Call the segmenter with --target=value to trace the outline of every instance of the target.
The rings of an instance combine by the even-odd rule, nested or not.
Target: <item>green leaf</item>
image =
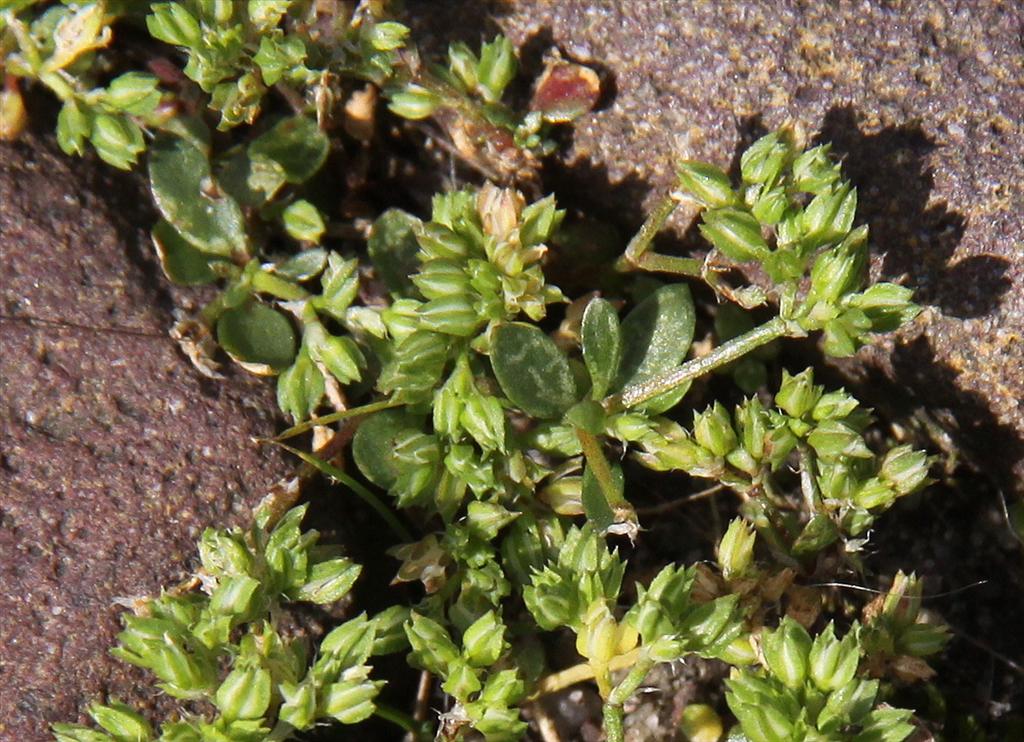
[[[294,362],[279,375],[277,389],[278,404],[282,411],[291,416],[297,423],[310,417],[321,403],[325,390],[325,383],[321,370],[313,363],[305,344],[296,356]]]
[[[369,256],[379,276],[392,293],[407,293],[412,287],[410,276],[416,272],[419,264],[417,258],[419,247],[414,230],[421,221],[414,216],[400,209],[388,209],[374,222],[367,245]]]
[[[303,183],[314,175],[323,165],[326,160],[329,149],[329,142],[327,137],[320,129],[314,120],[306,116],[296,116],[281,121],[251,143],[248,153],[253,160],[271,161],[279,167],[286,181],[294,184]]]
[[[217,258],[194,247],[167,221],[160,219],[150,233],[163,270],[168,279],[180,285],[202,285],[214,282],[218,277],[211,267],[212,262],[223,262]]]
[[[603,531],[610,527],[615,521],[615,516],[599,483],[593,472],[593,468],[588,465],[583,472],[581,501],[587,518],[597,530]],[[624,477],[621,467],[615,464],[609,464],[614,487],[621,495],[624,489]]]
[[[671,284],[659,288],[632,310],[622,323],[621,334],[623,340],[622,357],[623,361],[614,390],[642,382],[678,367],[688,352],[694,335],[695,315],[693,301],[689,288],[684,284]]]
[[[217,323],[217,342],[238,362],[252,366],[257,373],[277,373],[291,365],[296,355],[296,334],[290,321],[279,312],[261,303],[251,300],[242,306],[224,311]]]
[[[236,252],[245,252],[247,241],[242,213],[237,203],[231,196],[219,191],[211,176],[210,166],[205,154],[191,142],[175,137],[162,136],[157,138],[151,149],[149,168],[151,187],[155,201],[162,215],[191,244],[202,251],[227,257]]]
[[[584,361],[592,381],[592,397],[599,400],[605,396],[619,372],[622,356],[623,341],[617,314],[610,302],[600,298],[595,298],[588,304],[583,316],[581,330]]]
[[[536,326],[520,323],[510,323],[499,326],[493,333],[491,360],[494,371],[502,390],[513,403],[532,416],[539,418],[557,418],[576,402],[576,386],[568,360],[552,339]]]
[[[318,244],[326,228],[323,218],[316,206],[302,198],[286,207],[282,215],[283,224],[288,235],[297,241]]]
[[[422,427],[420,419],[404,411],[394,410],[386,410],[367,418],[358,428],[352,443],[352,453],[356,464],[362,474],[372,483],[389,490],[395,483],[402,471],[395,452],[398,439],[403,438],[410,432],[419,432]]]
[[[306,281],[320,274],[327,265],[328,257],[327,251],[322,248],[312,248],[298,253],[288,259],[273,266],[273,272],[291,281],[298,282]]]

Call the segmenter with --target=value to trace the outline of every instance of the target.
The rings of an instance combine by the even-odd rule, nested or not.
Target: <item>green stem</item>
[[[371,403],[314,418],[296,425],[284,431],[269,441],[278,442],[304,433],[316,426],[323,426],[344,420],[362,416],[396,407],[401,404],[392,400],[384,400],[377,402]]]
[[[292,282],[262,270],[254,273],[251,280],[253,289],[260,292],[265,293],[286,301],[294,301],[306,298],[310,295],[305,289]]]
[[[597,439],[594,435],[580,428],[576,428],[576,433],[588,465],[591,469],[612,512],[630,505],[615,485],[612,471]]]
[[[604,719],[603,726],[605,734],[606,742],[624,742],[623,710],[622,706],[609,703],[605,703],[603,710]]]
[[[634,694],[655,664],[649,657],[645,657],[634,665],[625,678],[621,681],[608,698],[608,703],[619,706],[625,703],[628,698]]]
[[[619,271],[629,271],[639,267],[639,261],[650,247],[655,237],[679,204],[668,194],[659,202],[629,243],[624,253],[616,263],[615,268]]]
[[[410,542],[414,540],[413,536],[398,519],[392,511],[373,493],[339,468],[316,456],[278,441],[274,441],[278,445],[312,466],[325,475],[348,487],[361,499],[374,509],[403,542]]]
[[[689,361],[678,368],[661,376],[629,386],[620,393],[604,399],[604,405],[607,410],[614,411],[635,406],[674,389],[694,379],[704,375],[743,356],[757,348],[789,333],[787,322],[777,317],[719,346],[706,355]]]
[[[431,736],[431,731],[427,722],[419,722],[410,715],[391,706],[377,703],[373,715],[393,723],[412,735],[413,742],[419,742]]]
[[[657,272],[696,278],[700,278],[704,276],[703,261],[695,258],[686,258],[655,253],[645,253],[636,263],[637,267],[649,272]]]

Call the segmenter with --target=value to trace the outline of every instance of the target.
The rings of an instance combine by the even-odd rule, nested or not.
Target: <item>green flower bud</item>
[[[449,70],[467,91],[476,91],[478,82],[477,69],[479,61],[476,55],[466,43],[459,41],[449,45],[448,53],[449,59]]]
[[[897,648],[901,653],[917,657],[926,657],[940,652],[948,642],[950,638],[948,627],[923,623],[915,623],[908,626],[900,632],[897,642]]]
[[[160,94],[157,88],[157,79],[154,75],[137,72],[128,72],[117,77],[111,82],[103,94],[103,101],[105,105],[120,111],[134,115],[145,116],[153,112],[160,101]]]
[[[429,618],[413,612],[409,621],[405,626],[406,634],[413,649],[413,657],[420,666],[438,675],[446,675],[448,666],[459,660],[459,652],[446,631],[441,625]]]
[[[839,457],[864,458],[872,458],[873,454],[868,448],[862,436],[854,429],[845,423],[834,420],[826,420],[816,427],[807,437],[807,441],[821,458],[827,460],[833,460]]]
[[[90,136],[92,129],[92,121],[90,116],[73,101],[69,100],[64,103],[58,115],[56,134],[58,143],[62,150],[67,154],[75,154],[80,156],[84,154],[84,141]]]
[[[823,514],[816,514],[811,518],[792,545],[792,554],[800,557],[817,554],[837,540],[841,536],[838,527],[829,515]]]
[[[310,728],[316,720],[317,695],[315,686],[308,681],[298,685],[285,681],[279,684],[279,688],[283,701],[278,713],[278,717],[280,721],[291,725],[299,730],[305,730]]]
[[[467,507],[467,523],[471,531],[486,541],[495,539],[499,531],[517,518],[519,514],[508,510],[499,504],[481,501],[472,501]]]
[[[106,162],[120,169],[128,169],[136,163],[138,154],[146,148],[141,129],[132,121],[125,117],[108,114],[100,114],[94,118],[90,140],[101,158]]]
[[[413,282],[427,300],[431,300],[466,293],[471,283],[463,265],[453,260],[433,259],[425,263],[417,274],[412,277]]]
[[[799,155],[794,161],[792,169],[793,185],[799,190],[810,193],[817,194],[833,185],[840,177],[841,173],[839,164],[833,161],[829,155],[832,145],[824,144],[810,149]]]
[[[446,693],[457,699],[466,699],[481,690],[482,686],[478,671],[473,668],[465,661],[459,660],[449,667],[449,671],[442,688]]]
[[[305,325],[304,340],[311,358],[324,365],[331,374],[344,385],[360,379],[361,375],[359,367],[366,363],[361,351],[350,337],[338,337],[330,335],[319,322],[312,322]]]
[[[466,258],[470,253],[470,244],[463,236],[442,225],[434,223],[425,223],[417,226],[415,232],[417,241],[422,251],[422,261],[438,258],[457,259]]]
[[[811,414],[812,419],[819,422],[828,419],[845,419],[860,405],[856,399],[842,390],[823,394],[815,405]]]
[[[731,206],[737,202],[736,194],[732,188],[728,176],[721,170],[713,165],[691,160],[684,160],[679,163],[677,174],[680,188],[692,196],[706,207],[713,208]]]
[[[475,394],[465,401],[460,417],[460,422],[462,426],[484,450],[505,452],[505,420],[503,408],[497,398]]]
[[[807,675],[808,656],[812,642],[806,630],[799,623],[786,616],[777,630],[767,633],[762,642],[762,649],[767,666],[770,672],[788,687],[795,690],[802,686]]]
[[[298,241],[318,244],[326,228],[323,218],[318,209],[311,202],[304,200],[299,200],[287,206],[282,215],[282,219],[285,229],[289,236]]]
[[[603,599],[592,604],[583,618],[583,625],[577,634],[576,647],[579,654],[597,665],[607,665],[614,657],[629,651],[636,646],[639,636],[637,630],[628,624],[617,624]]]
[[[927,483],[930,462],[924,451],[914,451],[910,445],[904,445],[893,448],[885,455],[879,472],[880,478],[889,483],[899,496],[907,495],[921,488]]]
[[[96,723],[118,740],[150,740],[153,735],[153,729],[144,717],[125,704],[112,701],[110,705],[92,704],[89,709],[89,714]]]
[[[808,660],[808,670],[811,679],[821,691],[830,692],[844,687],[854,678],[860,659],[860,650],[856,624],[840,642],[835,636],[833,624],[830,622],[826,629],[816,637],[811,648]]]
[[[722,660],[733,666],[740,667],[753,664],[758,660],[757,652],[752,640],[752,636],[748,634],[735,639],[717,656]]]
[[[718,545],[717,554],[718,563],[726,580],[742,577],[752,563],[756,535],[752,527],[743,518],[736,518],[730,524]]]
[[[217,706],[225,717],[230,720],[239,719],[261,719],[268,707],[271,699],[271,675],[267,669],[256,667],[236,667],[225,679],[216,692],[215,699]]]
[[[339,600],[348,593],[361,571],[361,566],[352,562],[346,558],[337,558],[313,564],[310,569],[308,579],[295,595],[295,600],[312,602],[321,605],[325,605]]]
[[[744,182],[752,184],[773,184],[780,174],[787,161],[792,155],[791,135],[787,132],[781,131],[771,133],[758,140],[745,151],[741,157],[741,174]]]
[[[769,254],[768,245],[761,233],[761,228],[758,222],[750,213],[730,207],[704,211],[699,229],[702,235],[727,257],[740,262],[766,258]]]
[[[818,246],[841,239],[850,232],[857,207],[857,190],[844,184],[821,192],[806,207],[801,218],[801,225],[808,241],[812,246]]]
[[[332,684],[323,691],[323,709],[325,714],[344,724],[353,724],[361,722],[373,714],[375,707],[373,701],[379,691],[379,686],[375,683],[352,681],[347,681]]]
[[[240,616],[247,614],[250,609],[253,599],[260,587],[259,581],[246,575],[222,578],[219,584],[210,596],[210,611],[218,614]]]
[[[858,487],[852,498],[856,505],[866,510],[883,509],[890,507],[897,495],[891,486],[877,477],[872,477]]]
[[[807,369],[795,376],[790,376],[788,372],[783,370],[782,380],[779,391],[775,394],[775,404],[785,412],[795,418],[803,418],[811,412],[822,396],[822,387],[814,385],[813,369]]]
[[[376,51],[390,51],[398,49],[404,45],[406,38],[411,30],[401,23],[393,22],[377,22],[370,25],[363,25],[367,29],[364,38]]]
[[[512,43],[506,37],[499,35],[491,42],[483,45],[481,49],[480,62],[477,68],[478,84],[477,88],[484,100],[489,103],[497,103],[501,98],[506,87],[515,76],[517,69],[517,61]]]
[[[201,39],[201,31],[198,21],[179,1],[154,4],[151,8],[151,13],[146,19],[149,34],[155,38],[170,44],[179,46],[194,47],[199,46]]]
[[[231,575],[244,575],[249,573],[252,563],[252,559],[248,550],[239,539],[228,534],[208,527],[204,532],[198,545],[204,570],[214,576]]]
[[[164,635],[162,645],[152,646],[146,665],[156,676],[169,685],[168,692],[179,697],[191,697],[198,693],[211,689],[217,682],[217,671],[213,663],[187,652],[182,645],[182,640],[176,636]]]
[[[399,91],[391,94],[388,107],[392,112],[401,117],[412,120],[419,120],[427,118],[433,114],[441,104],[441,100],[436,94],[421,86],[411,83],[406,85]]]
[[[462,337],[468,337],[474,335],[481,326],[483,321],[472,302],[463,295],[454,295],[432,300],[422,305],[418,311],[422,329]]]
[[[559,627],[575,625],[580,619],[578,606],[575,597],[575,589],[561,584],[561,578],[549,570],[532,576],[533,584],[524,588],[524,599],[528,609],[541,628],[550,631]]]
[[[487,612],[466,629],[463,635],[463,655],[466,661],[473,667],[484,668],[496,663],[507,647],[504,637],[505,627],[496,613],[492,610]]]
[[[811,270],[811,287],[807,301],[809,305],[818,300],[832,305],[859,288],[864,278],[867,264],[867,253],[865,247],[867,235],[867,226],[861,226],[851,233],[843,243],[834,249],[826,251],[818,256]]]
[[[696,441],[703,447],[709,450],[717,456],[724,456],[736,447],[738,440],[729,415],[724,406],[720,403],[716,402],[714,406],[704,412],[695,415],[693,428]]]
[[[778,187],[761,192],[751,207],[752,214],[761,224],[774,225],[780,222],[784,217],[789,206],[789,200],[784,188]]]
[[[879,283],[873,285],[860,294],[851,297],[850,304],[864,313],[870,321],[872,331],[885,332],[894,330],[903,324],[912,320],[920,312],[920,308],[910,300],[913,293],[911,289],[891,283]]]
[[[555,197],[552,195],[526,206],[523,210],[520,219],[519,237],[520,243],[524,248],[528,248],[545,243],[560,225],[565,215],[565,211],[556,208]]]

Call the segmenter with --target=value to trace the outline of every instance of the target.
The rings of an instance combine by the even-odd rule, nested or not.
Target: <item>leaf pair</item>
[[[592,300],[584,313],[581,332],[584,364],[589,375],[592,399],[600,400],[607,394],[652,379],[677,367],[688,352],[694,334],[695,314],[690,290],[684,283],[662,286],[653,292],[632,311],[621,324],[612,303],[600,298]],[[548,419],[560,417],[581,398],[581,390],[569,360],[549,336],[535,326],[511,322],[496,328],[491,349],[492,366],[503,391],[512,402],[534,418]],[[657,413],[674,405],[687,390],[685,385],[646,404],[645,409]]]

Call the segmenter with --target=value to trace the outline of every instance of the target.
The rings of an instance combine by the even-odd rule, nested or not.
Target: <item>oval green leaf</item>
[[[164,220],[159,220],[151,232],[151,236],[163,270],[168,279],[180,285],[202,285],[216,281],[217,275],[211,268],[211,262],[220,261],[220,259],[198,250],[186,240],[171,224]]]
[[[390,291],[396,293],[407,293],[412,287],[410,277],[418,268],[417,254],[420,249],[413,229],[421,221],[414,216],[400,209],[388,209],[374,222],[368,241],[368,254],[378,274]]]
[[[301,184],[310,178],[324,165],[329,149],[329,141],[314,120],[306,116],[296,116],[282,120],[252,142],[248,150],[250,158],[254,160],[270,160],[278,165],[284,178],[288,183]]]
[[[257,301],[250,301],[240,306],[227,310],[221,316],[217,324],[217,339],[222,348],[238,362],[252,366],[267,373],[277,373],[289,367],[296,356],[296,335],[291,322],[281,313]]]
[[[210,165],[205,154],[193,143],[177,137],[163,136],[157,138],[151,149],[149,164],[150,184],[155,201],[162,215],[188,242],[201,251],[226,257],[247,247],[243,217],[237,202],[228,194],[219,190],[211,175]]]
[[[618,389],[645,381],[674,369],[682,362],[689,350],[694,335],[695,315],[692,297],[688,286],[680,283],[660,287],[633,309],[622,323],[621,331],[623,340],[622,363],[616,387]]]
[[[605,396],[619,372],[622,355],[622,336],[617,313],[611,303],[601,298],[595,298],[587,306],[583,316],[581,330],[583,357],[592,382],[592,397],[599,400]]]
[[[533,417],[547,419],[559,417],[576,402],[577,389],[568,360],[552,339],[536,326],[520,323],[510,323],[499,326],[494,332],[491,353],[491,362],[498,381],[505,394],[514,404]]]
[[[401,473],[400,464],[395,454],[398,441],[410,432],[418,432],[422,430],[422,419],[400,410],[385,410],[370,416],[360,424],[352,442],[353,459],[363,476],[372,483],[384,489],[390,489],[395,483]]]

